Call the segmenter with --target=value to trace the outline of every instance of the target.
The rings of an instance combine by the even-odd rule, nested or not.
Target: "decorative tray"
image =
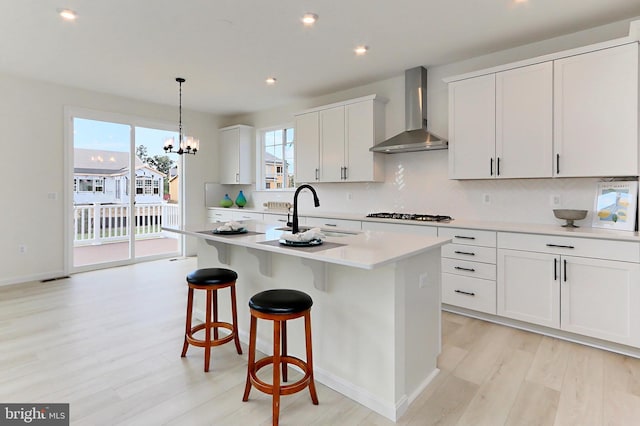
[[[283,239],[279,239],[279,243],[286,246],[299,247],[307,247],[320,245],[324,242],[320,239],[313,239],[309,241],[291,241]]]
[[[214,234],[227,235],[231,235],[247,233],[248,232],[247,228],[242,227],[236,230],[230,230],[228,231],[215,229],[211,232]]]

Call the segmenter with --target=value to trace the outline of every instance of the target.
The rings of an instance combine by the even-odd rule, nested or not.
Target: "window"
[[[136,195],[140,195],[144,194],[144,179],[138,178],[136,178]]]
[[[257,173],[261,177],[258,189],[270,190],[275,189],[294,188],[294,129],[290,127],[284,128],[269,129],[261,132],[261,169]]]
[[[152,194],[152,179],[148,178],[145,178],[144,183],[144,193],[147,195]]]
[[[94,181],[94,192],[104,192],[104,179],[100,178],[96,178]]]
[[[82,179],[82,178],[78,180],[78,192],[93,192],[94,184],[93,179]]]
[[[154,180],[153,183],[153,194],[155,195],[159,195],[160,193],[160,189],[159,191],[160,185],[160,181],[158,180]]]

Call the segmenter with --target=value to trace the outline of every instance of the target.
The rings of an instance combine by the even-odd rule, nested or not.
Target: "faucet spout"
[[[298,210],[297,205],[298,207],[298,202],[297,202],[300,191],[306,188],[312,192],[314,199],[314,203],[315,207],[319,207],[320,205],[318,197],[316,192],[314,188],[308,184],[304,184],[299,186],[296,190],[294,196],[293,207],[292,230],[292,234],[297,234],[299,231]]]

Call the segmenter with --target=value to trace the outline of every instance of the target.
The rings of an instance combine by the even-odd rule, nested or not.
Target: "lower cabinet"
[[[447,304],[496,315],[496,232],[488,231],[438,227],[438,236],[451,238],[452,242],[442,247],[442,302]]]
[[[640,348],[640,257],[639,243],[630,242],[596,241],[587,239],[506,233],[498,233],[497,284],[497,315]],[[603,247],[609,252],[610,259],[602,258]],[[618,252],[631,261],[618,261]],[[577,252],[580,256],[567,254]]]

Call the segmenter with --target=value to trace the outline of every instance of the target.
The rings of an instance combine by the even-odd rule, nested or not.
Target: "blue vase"
[[[244,195],[242,190],[240,190],[238,195],[235,201],[236,205],[240,208],[244,207],[246,205],[247,201]]]
[[[225,194],[224,198],[220,201],[220,205],[221,207],[225,207],[227,208],[232,206],[233,205],[233,201],[229,196],[228,194]]]

